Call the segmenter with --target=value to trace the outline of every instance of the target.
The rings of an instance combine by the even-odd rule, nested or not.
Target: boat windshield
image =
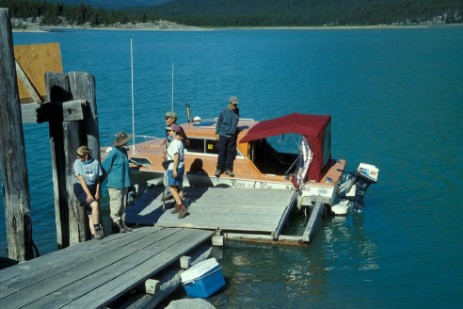
[[[301,144],[302,136],[294,134],[284,134],[286,135],[275,136],[250,142],[251,156],[250,155],[252,161],[261,172],[264,173],[279,175],[288,175],[295,172],[297,168],[298,159],[301,151],[299,147]]]

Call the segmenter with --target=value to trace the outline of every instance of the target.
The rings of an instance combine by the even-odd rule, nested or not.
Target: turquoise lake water
[[[136,134],[163,136],[164,112],[170,109],[172,63],[175,70],[174,106],[182,121],[186,120],[185,101],[191,105],[192,116],[215,117],[231,95],[239,95],[241,116],[260,120],[293,112],[332,114],[332,156],[347,160],[349,169],[354,170],[359,162],[368,162],[381,168],[379,182],[370,188],[366,197],[366,209],[361,213],[324,222],[310,248],[233,243],[216,253],[227,281],[226,288],[208,300],[218,308],[461,308],[463,304],[463,204],[461,196],[463,179],[463,27],[332,30],[231,30],[209,31],[76,31],[41,33],[13,33],[14,44],[60,42],[64,71],[87,71],[96,76],[100,132],[103,144],[109,144],[115,131],[131,131],[130,39],[133,39],[136,113]],[[52,180],[47,125],[28,124],[24,126],[29,174],[34,240],[42,254],[56,250]],[[7,255],[3,204],[0,200],[0,255]]]

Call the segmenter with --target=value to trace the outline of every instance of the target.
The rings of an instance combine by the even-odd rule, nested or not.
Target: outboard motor
[[[353,210],[357,211],[362,208],[364,208],[364,197],[369,186],[377,182],[379,174],[379,170],[376,166],[369,164],[364,163],[360,163],[355,174],[355,183],[356,187],[355,192],[355,198],[353,204]]]

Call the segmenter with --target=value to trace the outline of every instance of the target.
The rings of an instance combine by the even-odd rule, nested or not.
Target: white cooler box
[[[226,284],[220,266],[215,258],[210,258],[195,265],[182,273],[181,274],[181,282],[186,292],[190,297],[207,298]]]

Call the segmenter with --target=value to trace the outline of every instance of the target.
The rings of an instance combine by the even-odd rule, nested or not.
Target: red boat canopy
[[[308,172],[308,180],[320,181],[326,171],[329,167],[331,159],[331,116],[327,115],[316,115],[293,113],[288,115],[273,119],[259,122],[248,130],[245,136],[240,141],[240,143],[253,141],[282,134],[293,133],[305,136],[309,142],[314,153],[314,156]]]

